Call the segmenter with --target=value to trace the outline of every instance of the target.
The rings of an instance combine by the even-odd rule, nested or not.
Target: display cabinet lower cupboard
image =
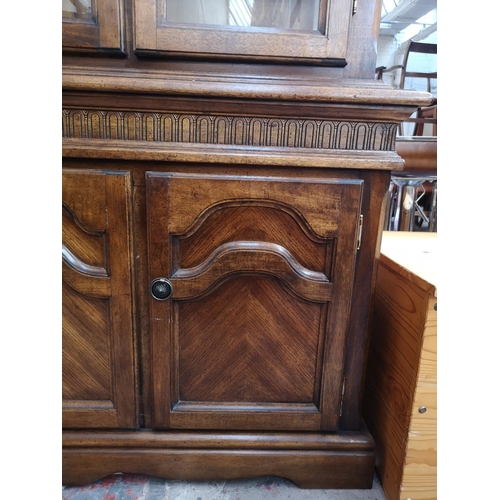
[[[373,443],[366,431],[338,434],[344,379],[344,363],[357,255],[361,232],[363,190],[370,176],[343,175],[282,169],[279,174],[261,169],[238,173],[191,171],[148,170],[146,165],[135,196],[144,200],[144,242],[131,237],[132,205],[130,164],[115,164],[120,170],[112,171],[95,161],[92,169],[75,169],[75,161],[64,169],[63,224],[63,336],[64,426],[70,428],[89,427],[86,432],[65,432],[65,468],[69,482],[85,483],[114,472],[140,472],[167,477],[186,478],[238,477],[265,474],[283,475],[303,486],[369,487],[373,476]],[[125,431],[142,426],[136,416],[138,380],[134,379],[133,276],[139,259],[148,260],[144,275],[136,285],[149,310],[151,431]],[[114,432],[98,432],[98,428],[121,429]]]
[[[134,427],[136,423],[134,381],[132,298],[131,247],[131,221],[130,212],[131,181],[129,173],[64,169],[63,174],[62,215],[62,269],[63,285],[62,289],[63,405],[63,426],[69,428],[89,427],[101,428]]]
[[[374,471],[374,443],[361,418],[364,360],[381,230],[381,217],[391,172],[404,166],[394,147],[398,124],[432,99],[429,94],[393,90],[373,77],[378,2],[368,0],[355,9],[345,0],[276,3],[274,12],[267,3],[253,1],[255,11],[236,24],[229,11],[221,22],[205,16],[207,0],[191,10],[177,1],[93,2],[73,2],[76,20],[92,35],[92,50],[83,56],[73,50],[80,42],[65,37],[63,64],[62,322],[63,326],[63,485],[83,485],[114,473],[138,473],[173,479],[215,480],[271,475],[284,476],[304,488],[371,488]],[[98,41],[107,33],[117,35],[118,46]],[[230,0],[227,9],[238,12],[240,1]]]

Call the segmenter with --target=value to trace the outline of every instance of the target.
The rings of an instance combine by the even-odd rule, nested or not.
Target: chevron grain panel
[[[88,264],[94,266],[106,267],[106,239],[105,234],[101,231],[93,234],[83,229],[77,218],[67,207],[63,207],[62,214],[62,243],[67,246],[70,251],[77,257]]]
[[[128,174],[80,170],[64,170],[63,198],[62,291],[63,300],[62,319],[63,426],[67,428],[80,428],[85,427],[100,428],[133,427],[135,419],[134,408],[135,396],[132,336],[131,281],[129,258],[128,191],[131,187]]]
[[[232,279],[204,300],[179,303],[179,366],[180,400],[185,401],[294,402],[313,402],[315,371],[320,329],[321,306],[301,301],[293,297],[271,278],[242,277]]]
[[[92,299],[82,296],[63,283],[63,313],[62,317],[63,337],[62,341],[63,351],[63,399],[90,400],[106,400],[111,398],[111,386],[110,382],[111,370],[109,351],[110,345],[108,326],[108,301]]]
[[[280,206],[263,206],[257,204],[245,206],[228,207],[213,213],[201,226],[195,233],[188,237],[180,237],[178,241],[179,246],[180,268],[192,267],[201,263],[216,249],[227,242],[236,241],[262,241],[274,243],[287,248],[300,264],[309,269],[326,273],[327,269],[325,265],[327,245],[328,240],[319,239],[303,225],[298,222],[291,214],[286,212]]]

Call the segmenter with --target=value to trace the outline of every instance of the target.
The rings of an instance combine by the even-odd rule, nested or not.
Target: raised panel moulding
[[[119,111],[107,110],[63,109],[62,131],[65,138],[91,139],[107,139],[111,140],[232,145],[293,148],[305,148],[343,150],[394,151],[398,124],[390,123],[263,117],[229,116]]]
[[[203,263],[195,267],[176,270],[172,276],[171,280],[174,286],[173,298],[177,300],[190,299],[201,296],[213,289],[223,281],[234,275],[248,274],[261,275],[273,275],[304,299],[319,302],[326,302],[332,299],[333,291],[333,285],[323,273],[309,270],[300,265],[290,252],[280,245],[265,242],[239,241],[223,244]]]
[[[62,247],[62,258],[63,262],[67,264],[73,270],[87,275],[99,277],[107,277],[108,275],[106,269],[100,266],[91,265],[83,261],[73,254],[73,252],[63,244]]]

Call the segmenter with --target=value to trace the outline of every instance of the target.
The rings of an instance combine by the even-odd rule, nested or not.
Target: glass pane
[[[271,28],[313,31],[318,30],[320,0],[159,0],[159,16],[161,24],[179,23],[226,26]]]
[[[62,0],[62,18],[65,19],[89,20],[93,20],[92,10],[92,0]]]

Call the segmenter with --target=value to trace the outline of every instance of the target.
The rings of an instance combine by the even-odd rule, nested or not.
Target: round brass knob
[[[150,284],[150,292],[153,297],[157,300],[161,301],[166,300],[170,298],[173,292],[173,287],[171,283],[168,279],[164,278],[155,278]]]

